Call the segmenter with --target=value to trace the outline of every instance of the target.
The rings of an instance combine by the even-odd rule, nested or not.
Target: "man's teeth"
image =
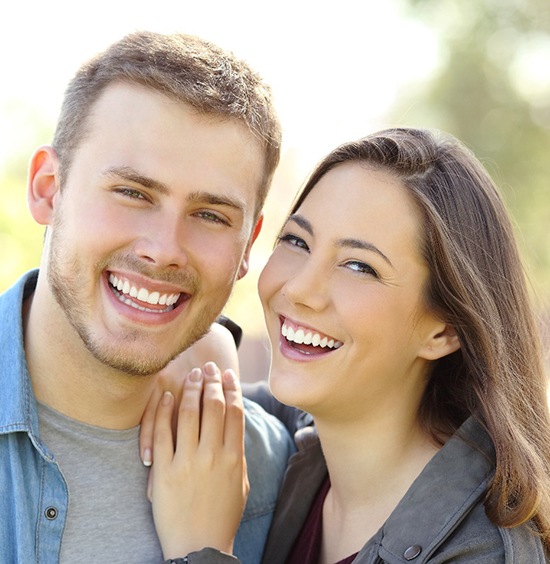
[[[118,279],[114,274],[109,274],[109,283],[123,295],[128,296],[144,303],[152,305],[164,305],[168,307],[173,306],[179,298],[181,294],[166,294],[168,293],[161,294],[156,291],[150,292],[145,288],[138,288],[130,284],[131,283],[127,280]]]
[[[319,333],[306,330],[299,328],[296,330],[284,323],[283,323],[281,331],[283,336],[289,341],[299,344],[303,344],[316,346],[316,347],[336,349],[342,346],[343,343],[332,338],[325,336],[322,337]]]

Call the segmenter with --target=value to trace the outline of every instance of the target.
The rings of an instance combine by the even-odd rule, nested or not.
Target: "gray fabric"
[[[151,506],[146,496],[148,469],[141,463],[138,446],[139,428],[119,431],[90,426],[70,419],[43,405],[39,405],[39,423],[43,440],[54,454],[69,489],[69,510],[61,548],[61,562],[75,562],[121,564],[149,564],[163,561],[162,553],[154,527]]]

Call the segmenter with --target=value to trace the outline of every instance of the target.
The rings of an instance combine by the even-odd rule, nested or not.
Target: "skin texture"
[[[64,187],[59,186],[57,155],[51,147],[41,147],[31,159],[28,194],[29,206],[37,222],[49,226],[36,293],[25,305],[25,336],[30,371],[37,398],[69,416],[93,424],[124,429],[138,423],[155,381],[141,376],[153,374],[203,334],[216,318],[229,296],[233,283],[247,272],[250,248],[261,227],[255,215],[256,195],[262,178],[264,165],[261,145],[242,123],[196,113],[186,105],[139,86],[117,83],[108,86],[92,111],[84,141],[76,151]],[[130,286],[169,296],[180,296],[173,309],[127,297],[130,302],[150,309],[143,312],[121,301],[109,283],[111,273]]]

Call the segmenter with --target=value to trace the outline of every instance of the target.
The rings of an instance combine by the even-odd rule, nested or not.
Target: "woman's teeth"
[[[151,292],[144,288],[139,288],[133,285],[127,280],[117,278],[114,274],[109,274],[109,282],[114,288],[120,292],[119,299],[128,305],[141,309],[158,313],[160,310],[151,310],[146,307],[142,308],[125,296],[128,296],[145,304],[156,305],[162,305],[167,306],[166,309],[160,311],[167,311],[171,310],[173,305],[177,302],[181,294],[170,294],[166,293],[162,294],[156,291]]]
[[[343,343],[327,336],[321,336],[319,333],[300,328],[296,329],[296,330],[283,322],[281,330],[282,335],[289,341],[298,344],[312,345],[312,346],[316,347],[336,349],[342,346]]]

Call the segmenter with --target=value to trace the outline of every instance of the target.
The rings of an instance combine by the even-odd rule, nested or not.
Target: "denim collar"
[[[35,289],[39,270],[33,270],[28,272],[0,297],[0,406],[0,434],[22,431],[28,433],[32,436],[38,436],[38,417],[36,403],[26,361],[23,336],[22,309],[23,302]]]

